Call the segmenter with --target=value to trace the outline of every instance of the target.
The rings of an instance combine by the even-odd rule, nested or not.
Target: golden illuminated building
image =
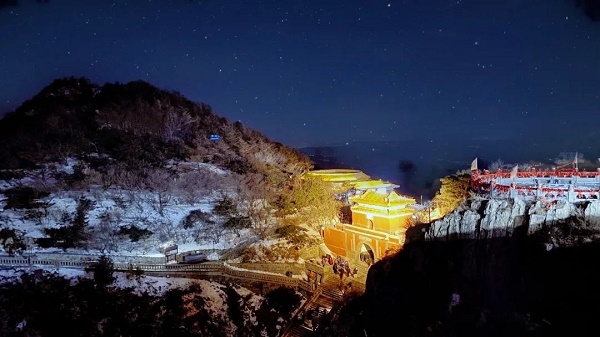
[[[322,233],[325,244],[330,251],[335,254],[357,262],[362,261],[369,264],[380,259],[388,252],[397,250],[403,245],[406,232],[415,210],[410,206],[415,204],[415,199],[397,194],[393,189],[399,186],[380,180],[373,180],[368,176],[360,171],[352,170],[321,170],[308,172],[305,176],[317,178],[348,188],[355,195],[349,196],[352,223],[340,223],[333,226],[323,228]]]
[[[390,234],[397,234],[404,231],[408,220],[415,211],[407,206],[416,204],[414,199],[398,195],[394,190],[386,194],[382,194],[372,190],[368,190],[364,194],[350,198],[355,204],[351,206],[352,216],[352,224],[373,230]]]
[[[326,169],[322,170],[315,170],[306,172],[302,175],[302,179],[308,179],[312,178],[319,179],[326,182],[332,183],[334,187],[337,191],[350,192],[349,195],[361,194],[368,190],[375,190],[381,193],[391,191],[399,186],[391,183],[372,179],[360,170],[344,169]]]
[[[303,178],[317,178],[329,182],[335,182],[340,183],[349,182],[353,182],[365,180],[369,180],[371,178],[360,170],[344,169],[326,169],[322,170],[315,170],[306,172],[303,176]]]

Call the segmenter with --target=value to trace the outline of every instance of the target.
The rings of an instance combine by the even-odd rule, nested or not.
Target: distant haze
[[[347,168],[360,169],[373,178],[386,180],[400,185],[399,191],[414,196],[419,199],[422,194],[424,199],[431,198],[439,187],[438,179],[459,170],[469,169],[471,161],[475,158],[479,158],[479,168],[487,168],[488,164],[499,159],[507,163],[514,164],[534,161],[549,164],[562,152],[579,152],[592,159],[598,157],[599,140],[592,139],[582,142],[577,142],[566,139],[560,140],[550,138],[522,140],[481,139],[475,140],[449,139],[444,142],[437,142],[414,140],[401,142],[363,142],[326,146],[301,148],[300,151],[310,156],[318,168]],[[404,173],[399,166],[400,162],[415,164],[404,166]]]

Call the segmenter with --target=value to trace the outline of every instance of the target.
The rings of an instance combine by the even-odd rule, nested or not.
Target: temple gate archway
[[[375,258],[374,253],[372,249],[369,245],[365,243],[361,243],[360,246],[359,253],[359,257],[360,261],[364,263],[368,266],[372,265],[375,261]]]

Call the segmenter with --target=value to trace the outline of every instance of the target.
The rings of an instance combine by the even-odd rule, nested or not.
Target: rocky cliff
[[[577,204],[572,204],[562,200],[551,202],[538,201],[528,202],[518,199],[506,199],[502,200],[488,199],[480,199],[476,200],[467,200],[458,208],[440,220],[433,223],[425,235],[427,240],[452,239],[480,239],[512,236],[518,231],[531,234],[543,229],[551,230],[554,225],[568,223],[587,228],[592,236],[595,231],[600,232],[600,201],[593,201]],[[554,246],[569,245],[568,241],[556,239],[551,241]],[[580,238],[584,242],[594,239],[592,237]]]

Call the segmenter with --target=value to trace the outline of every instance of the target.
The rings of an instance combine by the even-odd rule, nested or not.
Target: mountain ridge
[[[261,133],[243,126],[240,122],[232,122],[215,114],[209,105],[190,101],[177,92],[161,90],[144,81],[98,85],[85,78],[70,77],[55,80],[13,111],[5,114],[0,121],[0,169],[31,168],[42,162],[47,162],[88,153],[104,153],[132,168],[143,166],[161,166],[171,159],[181,160],[186,159],[217,164],[236,172],[259,171],[269,166],[283,172],[297,172],[313,167],[308,158],[297,151],[280,143],[273,142]],[[211,135],[219,135],[219,141],[211,140]]]

